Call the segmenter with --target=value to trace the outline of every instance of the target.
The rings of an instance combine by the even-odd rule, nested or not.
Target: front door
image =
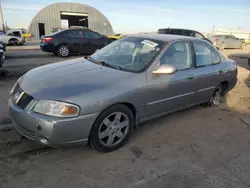
[[[197,87],[197,81],[195,73],[194,65],[194,61],[192,55],[192,51],[191,46],[189,42],[177,42],[170,45],[163,56],[161,58],[158,66],[165,64],[170,64],[174,66],[177,71],[173,74],[170,75],[166,74],[158,74],[156,75],[152,74],[152,69],[149,68],[147,74],[147,94],[148,92],[147,101],[147,113],[148,117],[152,117],[179,109],[187,107],[193,104],[195,98],[195,94]]]

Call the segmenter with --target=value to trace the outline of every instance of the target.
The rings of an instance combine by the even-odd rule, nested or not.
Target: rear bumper
[[[45,52],[54,52],[52,53],[56,52],[56,50],[53,44],[43,43],[40,44],[40,49]]]
[[[229,84],[228,87],[228,91],[232,90],[236,85],[238,80],[238,78],[234,78]]]

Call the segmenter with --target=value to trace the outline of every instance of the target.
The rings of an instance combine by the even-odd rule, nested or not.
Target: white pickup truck
[[[6,45],[23,45],[25,43],[25,39],[22,36],[22,31],[17,29],[13,29],[15,30],[9,30],[5,33],[7,34],[1,33],[0,34],[0,42],[4,43]]]

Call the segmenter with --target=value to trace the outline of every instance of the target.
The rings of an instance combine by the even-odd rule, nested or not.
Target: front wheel
[[[11,39],[8,41],[8,45],[17,45],[18,44],[18,40],[16,39]]]
[[[57,50],[57,55],[64,58],[69,56],[70,54],[70,50],[68,46],[66,45],[60,45]]]
[[[99,151],[104,152],[109,152],[113,151],[122,147],[131,134],[134,127],[134,118],[133,114],[129,108],[124,105],[119,104],[121,105],[116,105],[109,108],[102,113],[101,114],[97,119],[92,128],[90,136],[90,143],[93,147]]]

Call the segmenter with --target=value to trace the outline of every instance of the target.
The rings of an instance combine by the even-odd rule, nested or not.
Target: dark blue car
[[[105,46],[109,43],[109,39],[105,36],[86,28],[82,29],[73,29],[61,30],[48,35],[46,35],[42,37],[42,41],[40,45],[41,50],[47,52],[51,52],[61,57],[67,57],[73,54],[79,54],[88,55],[93,53],[98,49],[100,49]]]

